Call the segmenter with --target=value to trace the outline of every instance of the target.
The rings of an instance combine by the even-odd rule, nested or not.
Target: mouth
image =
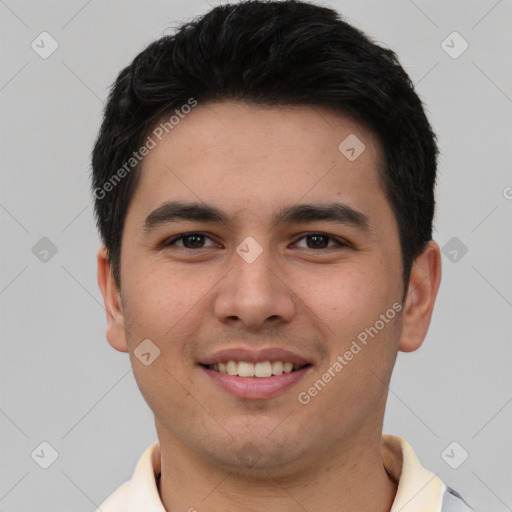
[[[273,377],[296,372],[310,366],[310,363],[302,364],[298,364],[288,361],[264,361],[253,363],[254,362],[230,360],[213,364],[200,364],[205,368],[225,375],[236,376],[244,378],[261,379]]]
[[[272,398],[291,388],[306,376],[313,367],[312,363],[293,363],[289,361],[271,360],[254,362],[229,360],[210,364],[200,364],[199,366],[214,385],[223,391],[242,399],[248,399],[259,400]]]

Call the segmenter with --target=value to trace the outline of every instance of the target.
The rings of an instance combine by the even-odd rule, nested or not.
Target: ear
[[[398,347],[399,351],[408,352],[416,350],[420,347],[427,333],[441,279],[441,255],[439,245],[431,239],[423,252],[417,257],[413,263],[405,305],[403,319],[403,327]]]
[[[112,274],[110,260],[107,249],[103,246],[99,250],[97,254],[97,280],[104,300],[107,322],[107,329],[106,334],[109,344],[115,349],[121,352],[128,352],[128,346],[126,336],[125,321],[120,294]]]

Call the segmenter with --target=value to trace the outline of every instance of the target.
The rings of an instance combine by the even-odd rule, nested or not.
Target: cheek
[[[208,283],[203,281],[199,282],[197,274],[189,270],[185,271],[174,268],[169,264],[162,262],[150,264],[146,262],[140,261],[127,266],[125,292],[128,299],[128,307],[125,315],[130,319],[135,330],[140,332],[144,330],[149,338],[163,339],[165,335],[169,335],[181,319],[200,305],[201,298]]]
[[[387,291],[382,289],[383,284],[377,268],[373,269],[367,265],[347,265],[346,266],[318,268],[315,272],[298,274],[292,277],[292,282],[301,283],[297,288],[297,292],[304,303],[310,309],[335,333],[350,331],[363,323],[379,309],[379,304],[383,303],[383,295]]]
[[[331,267],[324,272],[317,272],[313,275],[309,274],[307,278],[301,277],[300,296],[305,305],[305,313],[324,335],[329,348],[331,363],[351,349],[358,354],[348,354],[351,369],[344,374],[350,373],[355,380],[364,380],[368,375],[362,369],[372,367],[376,373],[384,375],[393,360],[400,324],[399,315],[391,308],[398,297],[394,286],[390,286],[389,278],[379,261],[375,260],[372,266],[367,260],[364,264],[341,267],[336,271]],[[360,350],[352,345],[354,341],[359,342]],[[299,275],[295,275],[296,282],[300,282]],[[384,321],[380,315],[385,315]]]
[[[127,280],[125,290],[128,300],[125,310],[125,315],[130,332],[130,357],[135,379],[144,398],[153,411],[173,410],[177,413],[187,397],[187,390],[193,387],[189,372],[192,364],[188,345],[194,344],[197,319],[202,307],[201,299],[207,289],[212,288],[203,279],[202,283],[189,272],[180,272],[160,263],[151,268],[139,262],[137,274],[133,273]],[[150,365],[146,366],[137,357],[137,348],[144,339],[150,339],[159,351],[158,355]]]

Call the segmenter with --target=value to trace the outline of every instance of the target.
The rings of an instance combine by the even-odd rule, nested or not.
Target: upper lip
[[[290,362],[296,365],[301,365],[312,364],[311,360],[285,349],[275,348],[267,348],[258,350],[241,348],[232,348],[230,349],[224,349],[203,357],[200,359],[199,364],[206,365],[217,364],[220,362],[226,362],[231,360],[239,362],[240,361],[255,363],[269,361],[275,361]]]

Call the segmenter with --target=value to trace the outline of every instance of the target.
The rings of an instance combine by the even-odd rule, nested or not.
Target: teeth
[[[226,365],[226,371],[228,375],[230,375],[234,376],[238,374],[238,364],[234,361],[228,361]]]
[[[283,372],[283,363],[280,361],[274,361],[272,364],[272,374],[275,375],[281,375]]]
[[[238,375],[242,377],[253,377],[255,374],[255,366],[253,363],[245,362],[239,362],[238,365]]]
[[[285,362],[283,365],[283,372],[286,373],[290,373],[293,369],[293,363],[289,362]]]
[[[238,362],[231,360],[225,363],[219,362],[218,364],[210,365],[210,368],[221,373],[233,376],[248,377],[265,378],[274,375],[278,376],[284,373],[289,373],[302,367],[301,365],[295,365],[291,362],[273,361],[267,361],[255,363],[240,361]]]
[[[254,365],[254,375],[257,377],[270,377],[272,374],[272,367],[271,362],[267,361],[265,362],[259,362]]]

